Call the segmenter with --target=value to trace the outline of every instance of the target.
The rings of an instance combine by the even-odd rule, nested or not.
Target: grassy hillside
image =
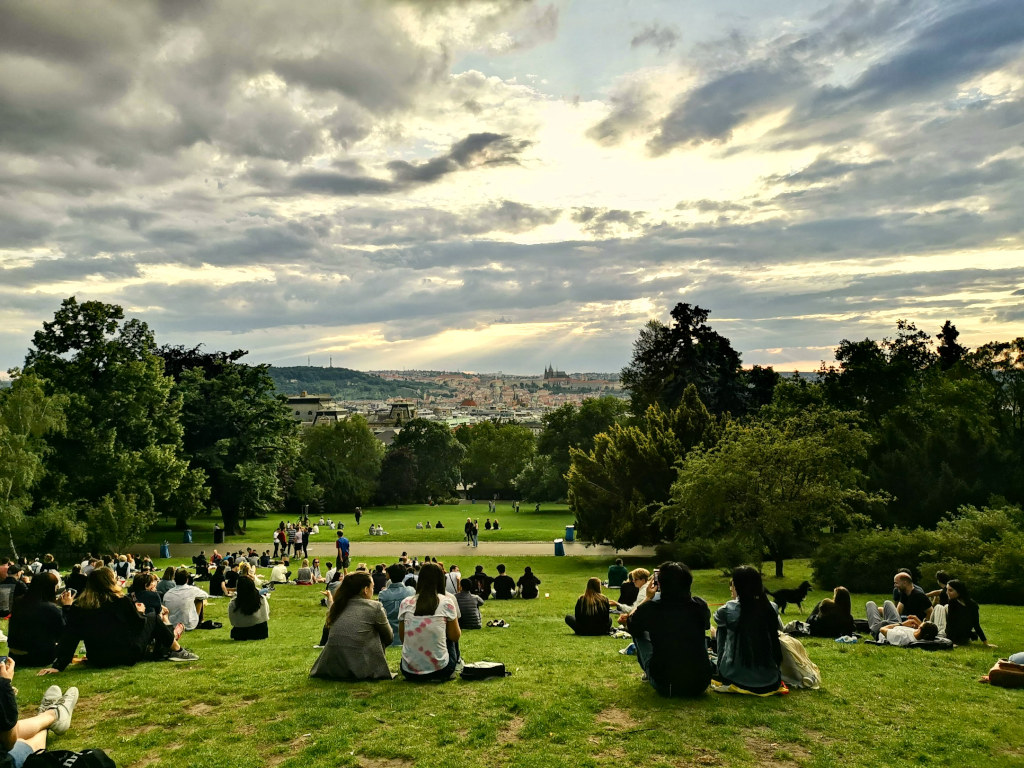
[[[415,398],[426,392],[448,392],[447,388],[425,383],[395,382],[387,381],[375,375],[345,368],[301,366],[281,367],[271,366],[268,371],[280,393],[288,395],[297,395],[304,391],[310,394],[330,395],[338,399],[349,400],[400,398]]]
[[[82,696],[69,734],[51,739],[53,749],[105,748],[119,766],[180,767],[279,766],[283,768],[427,768],[454,765],[476,768],[735,766],[838,768],[893,766],[1021,766],[1024,753],[1024,693],[976,683],[997,657],[1024,648],[1020,608],[983,605],[982,624],[998,651],[977,646],[936,653],[804,639],[809,655],[822,671],[823,689],[767,699],[710,694],[695,700],[664,700],[642,681],[635,658],[618,654],[626,640],[574,637],[563,621],[590,575],[604,575],[608,561],[589,558],[504,558],[516,577],[528,563],[542,580],[540,600],[487,601],[483,619],[504,618],[511,627],[465,632],[460,645],[465,659],[504,661],[513,676],[473,684],[460,680],[421,687],[402,680],[356,684],[308,678],[324,616],[317,587],[279,586],[271,596],[270,639],[260,642],[232,643],[227,629],[189,632],[183,642],[202,657],[197,663],[142,663],[133,668],[99,670],[76,664],[58,676],[36,677],[33,670],[19,666],[14,677],[23,716],[32,714],[46,685],[78,686]],[[714,571],[697,572],[694,591],[714,604],[728,599],[728,580]],[[495,558],[450,558],[464,570],[481,563],[493,575]],[[808,573],[806,562],[789,562],[787,584],[795,584]],[[226,600],[210,601],[209,617],[227,624]],[[398,670],[399,648],[387,649],[391,670]],[[856,595],[858,605],[883,595]],[[806,609],[824,595],[813,592]]]

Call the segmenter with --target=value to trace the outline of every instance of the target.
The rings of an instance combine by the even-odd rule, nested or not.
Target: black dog
[[[805,580],[796,588],[782,588],[773,592],[766,590],[767,593],[773,596],[774,600],[779,607],[780,613],[784,614],[787,604],[796,604],[799,610],[803,612],[802,602],[806,597],[808,592],[812,589],[811,584]]]

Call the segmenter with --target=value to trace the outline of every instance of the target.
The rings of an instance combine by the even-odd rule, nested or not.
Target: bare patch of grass
[[[516,715],[502,728],[497,732],[497,744],[504,745],[514,743],[519,741],[521,732],[525,724],[525,720],[521,715]]]

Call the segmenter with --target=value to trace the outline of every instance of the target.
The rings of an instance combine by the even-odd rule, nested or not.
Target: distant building
[[[298,396],[288,396],[286,406],[290,409],[292,417],[304,427],[327,423],[334,423],[348,418],[348,412],[342,409],[337,408],[331,396],[309,395],[305,392]]]
[[[545,381],[552,379],[568,379],[568,376],[566,372],[554,369],[552,365],[550,365],[545,368],[543,377]]]

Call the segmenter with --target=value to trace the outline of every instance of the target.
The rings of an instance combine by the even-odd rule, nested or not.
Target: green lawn
[[[634,658],[617,653],[627,642],[610,638],[576,638],[562,622],[589,575],[604,575],[607,559],[543,557],[505,559],[515,576],[529,563],[543,581],[540,600],[486,603],[484,619],[505,618],[512,627],[465,632],[461,647],[467,660],[500,660],[515,673],[510,678],[474,683],[458,681],[425,687],[404,682],[344,683],[308,679],[323,618],[316,587],[280,587],[272,594],[271,639],[257,643],[232,644],[226,630],[188,633],[184,642],[202,657],[194,664],[146,663],[130,669],[100,670],[73,667],[58,676],[39,679],[23,668],[15,674],[23,715],[32,714],[46,684],[78,685],[82,695],[71,732],[50,742],[56,748],[104,747],[120,766],[282,766],[286,768],[494,766],[840,766],[1018,766],[1024,764],[1024,692],[992,688],[975,682],[997,656],[1024,649],[1021,608],[983,605],[982,622],[997,650],[974,647],[939,653],[836,644],[830,640],[805,639],[805,646],[822,671],[823,688],[764,700],[711,694],[694,701],[662,700],[642,681]],[[714,571],[698,572],[694,590],[713,604],[728,599],[727,580]],[[494,573],[495,558],[450,558],[465,571],[480,563]],[[794,585],[808,573],[805,562],[790,562],[785,584]],[[226,623],[226,601],[212,601],[209,615]],[[388,658],[397,671],[399,649],[389,649]],[[856,595],[856,603],[885,597]],[[804,608],[824,594],[815,591]]]
[[[534,505],[523,504],[519,513],[513,513],[510,503],[500,502],[495,515],[489,515],[486,502],[474,504],[444,505],[402,505],[397,507],[366,507],[359,526],[351,514],[334,520],[345,524],[345,533],[353,542],[364,541],[441,542],[462,541],[467,516],[479,520],[481,541],[523,541],[550,540],[565,536],[565,526],[574,524],[573,516],[564,504],[544,503],[539,513],[534,511]],[[244,536],[228,537],[228,543],[256,541],[271,543],[271,534],[283,518],[249,519]],[[173,543],[182,541],[182,533],[175,529],[173,521],[160,520],[143,538],[146,543],[158,543],[166,539]],[[213,525],[220,522],[219,518],[208,517],[194,520],[190,524],[195,542],[211,543]],[[382,525],[389,535],[381,539],[369,536],[368,528],[371,523]],[[326,527],[310,540],[316,542],[333,542],[335,534]],[[496,518],[502,523],[500,531],[486,531],[483,526],[487,517]],[[444,523],[444,529],[416,530],[417,521],[426,525],[428,519],[433,527],[439,519]]]

